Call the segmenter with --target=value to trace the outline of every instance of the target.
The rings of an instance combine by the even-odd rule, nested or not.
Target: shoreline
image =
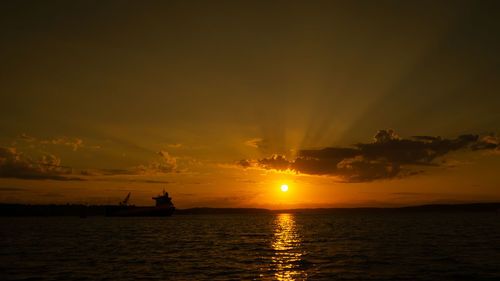
[[[500,202],[494,202],[490,203],[447,204],[430,204],[414,206],[398,207],[369,207],[347,208],[307,208],[274,210],[261,208],[221,208],[199,207],[184,209],[176,209],[173,215],[203,215],[208,214],[212,215],[219,214],[275,214],[284,213],[307,214],[322,214],[363,212],[392,213],[427,212],[500,212]],[[12,204],[0,203],[0,217],[16,217],[39,216],[78,216],[82,217],[93,216],[105,216],[105,210],[113,205],[96,205],[68,204],[64,205],[50,204],[38,204],[34,205],[22,204]],[[147,208],[151,206],[130,206],[137,208]]]

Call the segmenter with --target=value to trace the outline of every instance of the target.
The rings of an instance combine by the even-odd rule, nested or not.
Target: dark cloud
[[[394,136],[392,130],[382,130],[377,133],[374,143],[362,144],[356,145],[361,155],[364,159],[371,160],[385,160],[389,162],[404,165],[429,165],[437,157],[442,156],[452,151],[459,150],[477,142],[478,136],[474,135],[462,135],[455,139],[443,139],[439,137],[418,137],[418,139],[404,139]],[[379,135],[383,135],[383,137],[378,137]]]
[[[22,188],[10,187],[0,187],[0,191],[4,191],[15,192],[20,191],[24,191],[27,189]]]
[[[137,168],[133,167],[134,168],[126,169],[84,169],[80,171],[80,174],[86,176],[133,176],[138,175],[140,174]]]
[[[51,154],[44,154],[37,160],[33,160],[28,156],[16,151],[14,148],[0,147],[0,178],[15,178],[31,180],[49,180],[72,181],[82,181],[83,179],[71,176],[72,170],[70,167],[62,166],[60,159]]]
[[[131,180],[131,182],[142,182],[146,183],[163,184],[169,184],[173,183],[169,181],[155,180],[149,180],[145,179],[147,180]]]
[[[437,166],[442,165],[434,160],[451,152],[463,149],[481,150],[486,149],[492,150],[499,148],[499,136],[492,135],[479,139],[477,135],[462,135],[454,139],[447,139],[436,136],[417,136],[407,139],[397,136],[392,129],[378,130],[372,143],[359,143],[347,148],[337,147],[330,147],[321,149],[305,150],[300,150],[296,159],[288,160],[283,155],[276,155],[256,161],[256,165],[266,169],[282,170],[290,170],[304,174],[338,176],[346,182],[367,182],[377,180],[403,177],[422,173],[423,169],[417,169],[416,166]],[[250,166],[251,160],[240,160],[240,166]]]
[[[400,137],[396,135],[392,129],[388,129],[384,130],[379,130],[374,137],[374,141],[377,143],[382,143],[400,140]]]
[[[97,177],[93,178],[94,181],[109,182],[123,182],[140,183],[159,184],[171,184],[174,183],[170,181],[158,180],[151,179],[131,178],[124,178],[106,177]]]
[[[244,160],[240,160],[237,164],[244,168],[247,168],[252,166],[252,163],[248,160],[242,159]]]
[[[500,150],[500,136],[496,134],[491,134],[482,138],[476,143],[472,146],[473,151],[474,150],[490,150],[495,152],[499,152]]]
[[[124,175],[137,175],[137,172],[133,170],[127,169],[100,169],[99,172],[101,172],[101,175],[107,176]]]
[[[259,164],[263,167],[267,169],[286,170],[290,168],[290,162],[286,160],[284,156],[280,155],[274,155],[269,158],[266,158],[259,160]]]

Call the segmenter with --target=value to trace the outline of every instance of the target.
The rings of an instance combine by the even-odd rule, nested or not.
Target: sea
[[[274,214],[176,215],[169,217],[118,218],[114,217],[44,217],[0,218],[0,280],[500,280],[500,212],[408,213],[341,212],[330,214],[306,214],[278,213]]]

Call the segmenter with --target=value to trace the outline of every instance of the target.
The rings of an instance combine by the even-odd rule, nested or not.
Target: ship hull
[[[158,217],[171,216],[175,210],[175,207],[143,207],[121,206],[106,206],[106,216],[119,217]]]

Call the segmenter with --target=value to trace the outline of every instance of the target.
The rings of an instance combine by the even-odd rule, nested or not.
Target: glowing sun
[[[285,192],[288,190],[288,186],[286,185],[282,185],[281,188],[282,191]]]

